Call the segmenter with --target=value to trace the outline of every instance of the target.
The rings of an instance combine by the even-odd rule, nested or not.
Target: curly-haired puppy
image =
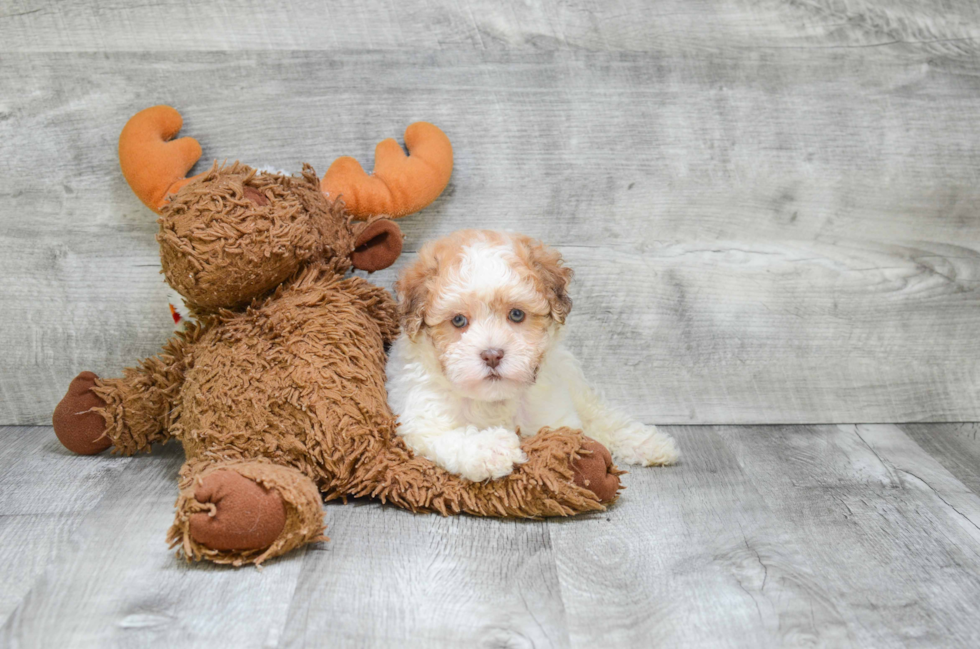
[[[561,254],[526,236],[493,231],[464,230],[424,245],[416,262],[402,272],[397,285],[403,330],[391,350],[387,368],[387,387],[391,406],[400,419],[399,431],[410,448],[450,471],[475,481],[503,477],[525,459],[518,435],[533,435],[543,427],[575,427],[608,447],[617,460],[628,464],[659,465],[675,463],[678,455],[674,440],[654,427],[644,425],[611,408],[586,382],[579,364],[561,342],[561,328],[573,304],[566,291],[573,272],[562,264]]]

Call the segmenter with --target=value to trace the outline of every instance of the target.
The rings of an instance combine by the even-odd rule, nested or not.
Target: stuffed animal
[[[511,517],[563,516],[602,509],[618,496],[619,474],[605,448],[572,429],[544,430],[522,442],[528,461],[507,478],[478,484],[448,473],[410,452],[395,433],[396,422],[385,400],[385,347],[397,334],[396,308],[390,293],[348,272],[352,267],[374,272],[392,264],[401,252],[402,234],[391,218],[422,209],[439,195],[450,180],[453,149],[443,132],[428,123],[414,123],[405,133],[408,157],[393,139],[377,145],[375,174],[369,176],[349,157],[335,161],[321,183],[308,165],[299,177],[260,171],[239,163],[214,167],[192,178],[184,177],[202,154],[193,138],[173,139],[183,124],[177,110],[161,105],[136,114],[123,129],[119,143],[120,167],[137,197],[160,214],[158,239],[165,280],[181,295],[193,317],[157,354],[110,380],[85,371],[74,379],[52,418],[60,442],[75,453],[94,454],[110,447],[127,456],[175,438],[182,443],[187,459],[180,472],[176,517],[167,539],[188,559],[254,565],[323,536],[323,500],[369,496],[416,512]]]

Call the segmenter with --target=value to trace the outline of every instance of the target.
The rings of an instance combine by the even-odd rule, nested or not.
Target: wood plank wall
[[[956,421],[980,419],[980,5],[970,0],[920,3],[903,0],[785,0],[525,3],[513,1],[449,2],[172,2],[150,5],[88,1],[68,3],[8,0],[0,6],[0,424],[45,424],[71,378],[85,368],[109,376],[158,348],[171,330],[158,268],[154,218],[130,193],[117,168],[115,138],[131,113],[157,103],[175,104],[210,159],[235,160],[293,170],[310,161],[321,173],[337,155],[354,155],[369,167],[374,144],[422,118],[441,125],[454,142],[457,162],[451,186],[435,206],[402,222],[407,252],[397,266],[374,277],[386,287],[424,241],[466,226],[522,230],[562,249],[577,274],[568,336],[594,381],[616,402],[652,424]]]

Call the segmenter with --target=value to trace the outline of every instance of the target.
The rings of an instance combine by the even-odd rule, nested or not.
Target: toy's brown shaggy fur
[[[316,176],[308,166],[300,178],[265,173],[237,164],[210,171],[182,188],[161,211],[159,241],[166,280],[181,293],[199,320],[168,342],[161,353],[112,380],[81,374],[55,414],[56,433],[73,451],[96,452],[111,444],[117,453],[132,454],[174,437],[183,444],[187,458],[180,475],[176,519],[168,538],[186,557],[225,563],[259,562],[323,537],[322,500],[366,495],[418,512],[524,517],[557,516],[604,509],[596,490],[608,501],[615,498],[618,472],[602,448],[572,429],[545,431],[523,442],[529,460],[504,480],[475,484],[413,456],[395,433],[396,422],[387,405],[384,374],[385,345],[397,335],[396,307],[388,292],[358,277],[347,277],[360,228],[320,192]],[[91,406],[92,392],[104,421],[103,431],[71,426]]]

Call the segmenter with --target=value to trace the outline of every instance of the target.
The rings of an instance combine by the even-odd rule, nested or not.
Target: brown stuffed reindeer
[[[158,239],[165,278],[183,297],[196,320],[166,344],[161,353],[109,380],[84,371],[75,378],[52,417],[57,437],[73,452],[92,455],[112,446],[115,452],[129,455],[174,438],[182,442],[187,459],[180,473],[176,518],[168,538],[186,557],[234,564],[257,563],[323,537],[323,500],[368,495],[414,511],[519,517],[568,515],[601,509],[617,497],[619,474],[604,447],[571,429],[544,431],[522,443],[529,460],[507,478],[479,484],[445,472],[423,458],[415,458],[395,433],[396,422],[385,401],[385,345],[397,335],[396,305],[386,291],[346,272],[352,267],[372,271],[389,266],[400,255],[402,235],[395,222],[377,215],[400,216],[422,208],[442,193],[452,170],[452,149],[446,136],[432,124],[413,124],[406,133],[408,157],[392,139],[378,145],[375,174],[370,177],[351,159],[338,159],[321,184],[309,165],[297,177],[261,172],[237,163],[183,178],[202,152],[190,137],[172,141],[182,122],[176,110],[160,105],[135,115],[121,133],[119,149],[123,172],[137,196],[160,214]]]

